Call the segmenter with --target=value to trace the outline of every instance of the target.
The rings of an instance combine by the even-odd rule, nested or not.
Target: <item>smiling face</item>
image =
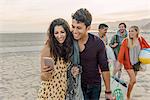
[[[101,36],[105,36],[107,32],[108,28],[109,27],[105,27],[100,29],[99,28],[99,33],[103,35]]]
[[[137,38],[138,36],[138,30],[137,32],[134,28],[130,28],[129,31],[129,35],[130,39]]]
[[[64,42],[66,38],[66,33],[63,27],[61,26],[55,26],[54,31],[54,36],[56,39],[60,44],[64,43]]]
[[[90,29],[89,25],[87,28],[85,24],[74,19],[72,19],[72,29],[71,29],[74,39],[79,40],[83,38],[84,38],[84,36],[88,33],[86,32]]]
[[[119,27],[119,29],[120,33],[124,33],[126,29],[125,25],[124,24],[120,24]]]

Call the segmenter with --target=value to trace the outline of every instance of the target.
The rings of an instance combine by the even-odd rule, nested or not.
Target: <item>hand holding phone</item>
[[[54,60],[52,58],[48,57],[43,57],[44,61],[44,68],[43,68],[46,72],[50,71],[54,69]]]

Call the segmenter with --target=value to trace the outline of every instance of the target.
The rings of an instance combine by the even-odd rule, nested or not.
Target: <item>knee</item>
[[[136,78],[132,79],[130,79],[130,84],[135,84],[136,82]]]

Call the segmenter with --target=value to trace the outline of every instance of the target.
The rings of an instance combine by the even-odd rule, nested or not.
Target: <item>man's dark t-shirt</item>
[[[85,49],[81,52],[80,53],[80,59],[82,67],[83,73],[82,71],[81,79],[82,85],[85,84],[85,85],[89,84],[89,85],[91,84],[100,85],[101,79],[99,71],[99,68],[98,68],[100,65],[101,71],[109,71],[107,57],[106,53],[105,46],[102,40],[98,38],[98,37],[91,34],[88,34],[88,40],[85,45]]]

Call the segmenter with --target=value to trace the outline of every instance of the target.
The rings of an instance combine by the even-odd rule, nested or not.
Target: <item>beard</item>
[[[121,29],[120,32],[120,33],[124,33],[125,30]]]
[[[129,38],[133,40],[133,39],[134,38],[129,36]]]

